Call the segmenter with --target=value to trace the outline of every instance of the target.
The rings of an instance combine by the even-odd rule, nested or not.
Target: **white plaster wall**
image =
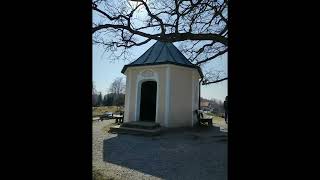
[[[165,127],[175,127],[192,126],[196,123],[196,119],[192,112],[198,107],[198,82],[200,77],[198,71],[195,69],[174,65],[167,64],[163,65],[158,65],[134,67],[128,67],[125,73],[127,77],[126,86],[125,111],[125,122],[134,121],[139,121],[140,105],[141,84],[146,81],[157,81],[157,97],[156,118],[156,122]],[[152,76],[144,76],[143,73],[148,74]]]

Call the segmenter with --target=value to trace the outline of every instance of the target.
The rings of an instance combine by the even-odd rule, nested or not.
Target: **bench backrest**
[[[203,112],[202,112],[199,110],[195,110],[195,112],[197,115],[198,120],[202,119],[203,117]]]

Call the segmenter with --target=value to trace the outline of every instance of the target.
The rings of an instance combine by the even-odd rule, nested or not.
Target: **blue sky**
[[[111,53],[107,52],[104,53],[104,48],[94,45],[93,46],[93,80],[95,84],[97,91],[102,92],[102,94],[106,94],[109,87],[113,80],[118,77],[123,77],[125,80],[125,76],[120,72],[124,65],[129,63],[129,61],[126,62],[122,60],[116,61],[111,61],[110,59]],[[203,86],[201,86],[201,97],[207,98],[209,99],[213,98],[223,100],[227,94],[227,80],[222,82]],[[205,65],[202,71],[213,69],[218,69],[223,70],[227,75],[227,55],[213,61]],[[131,61],[133,61],[141,55],[150,47],[156,42],[152,41],[142,46],[136,47],[133,51],[133,56]],[[179,46],[174,43],[177,47]]]

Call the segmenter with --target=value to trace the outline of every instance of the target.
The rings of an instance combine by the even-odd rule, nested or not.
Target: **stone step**
[[[159,123],[151,122],[138,121],[136,122],[127,122],[122,124],[121,127],[131,128],[144,129],[150,130],[160,128],[160,124]]]
[[[161,131],[161,128],[159,127],[155,129],[145,129],[137,128],[133,128],[118,126],[113,126],[115,127],[111,127],[110,130],[111,133],[130,134],[139,135],[147,135],[152,136],[159,135]]]

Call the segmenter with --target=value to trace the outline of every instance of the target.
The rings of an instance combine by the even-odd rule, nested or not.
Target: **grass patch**
[[[217,116],[214,116],[213,119],[213,123],[216,124],[217,124],[222,127],[227,128],[227,124],[225,123],[225,119],[221,117]]]
[[[220,122],[225,122],[225,119],[218,116],[214,116],[213,118],[213,122],[222,123]]]
[[[209,113],[205,113],[209,116],[214,116],[216,115],[210,112],[207,112]]]
[[[107,133],[109,132],[110,128],[111,127],[117,125],[117,123],[112,123],[110,124],[109,124],[101,128],[101,131],[106,134]]]
[[[225,122],[225,119],[221,117],[209,112],[210,113],[205,113],[205,116],[212,116],[213,120],[213,123],[220,124]]]

